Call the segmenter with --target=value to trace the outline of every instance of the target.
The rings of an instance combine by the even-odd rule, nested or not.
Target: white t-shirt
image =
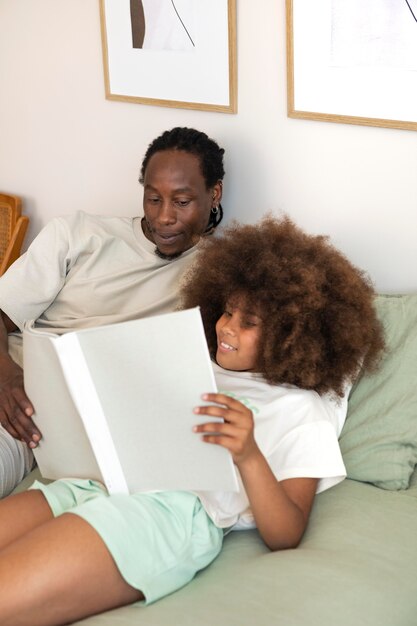
[[[327,396],[319,396],[316,392],[302,389],[289,385],[270,385],[259,375],[247,372],[236,372],[223,369],[216,364],[213,365],[218,390],[239,400],[252,410],[255,423],[255,439],[277,479],[281,480],[304,477],[318,478],[317,494],[333,486],[345,478],[346,472],[339,446],[338,439],[346,417],[348,389],[344,398],[339,401]],[[208,514],[219,527],[251,528],[255,526],[248,499],[239,475],[240,492],[201,492],[197,494],[201,500]]]
[[[178,305],[178,285],[182,275],[194,259],[196,247],[185,252],[178,258],[170,261],[159,258],[155,253],[155,245],[144,236],[139,218],[110,217],[91,215],[80,211],[69,216],[52,219],[35,239],[26,253],[22,255],[0,279],[0,307],[22,331],[25,320],[37,320],[37,325],[57,333],[125,321],[172,311]]]

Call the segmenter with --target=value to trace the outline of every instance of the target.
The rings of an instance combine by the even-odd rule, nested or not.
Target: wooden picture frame
[[[132,0],[100,0],[100,13],[105,90],[107,99],[152,105],[229,113],[237,113],[236,28],[236,0]]]
[[[401,12],[396,23],[397,31],[390,34],[394,45],[385,49],[385,60],[381,61],[382,56],[369,56],[369,64],[362,63],[376,38],[367,40],[366,28],[360,30],[367,11],[373,8],[362,0],[286,0],[287,64],[287,117],[333,122],[400,129],[417,130],[417,54],[417,0],[400,2],[392,0],[379,0],[381,9],[377,19],[382,19],[382,13],[395,10]],[[396,35],[400,41],[398,28],[406,30],[407,34],[400,43],[410,40],[410,48],[416,51],[415,55],[405,57],[402,49],[394,59]],[[362,35],[361,45],[367,44],[368,48],[359,46],[355,57],[352,39],[357,31]],[[358,28],[352,30],[346,39],[346,30],[354,19],[357,6]],[[414,14],[411,2],[416,2]],[[375,14],[374,10],[373,23],[375,29]],[[389,28],[395,27],[388,21]],[[410,39],[415,31],[415,39]]]

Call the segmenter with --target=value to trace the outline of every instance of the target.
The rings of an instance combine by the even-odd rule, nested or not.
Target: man
[[[33,466],[32,448],[37,446],[41,436],[32,419],[35,409],[24,392],[22,362],[22,331],[25,320],[35,319],[38,327],[57,333],[124,321],[171,311],[178,305],[178,282],[193,260],[199,240],[212,232],[222,218],[221,204],[224,150],[204,133],[188,128],[176,128],[165,132],[150,144],[143,160],[140,180],[144,187],[144,218],[101,217],[79,212],[66,217],[54,219],[43,229],[24,255],[17,260],[0,281],[0,497],[9,494]]]

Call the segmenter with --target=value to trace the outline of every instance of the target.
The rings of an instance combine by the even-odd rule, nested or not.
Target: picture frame
[[[287,78],[287,117],[303,119],[410,130],[417,130],[417,0],[369,0],[365,3],[361,0],[286,0]],[[364,21],[368,10],[372,21],[372,39]],[[375,36],[384,25],[385,43],[383,48],[384,38]],[[394,10],[396,19],[391,19]]]
[[[236,0],[125,0],[100,0],[100,14],[105,92],[107,99],[151,105],[229,113],[237,113],[236,26]]]

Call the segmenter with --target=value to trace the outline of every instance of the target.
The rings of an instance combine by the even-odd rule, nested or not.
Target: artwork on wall
[[[313,0],[286,0],[287,18],[287,65],[288,117],[365,125],[417,130],[417,0]]]
[[[100,10],[106,98],[113,100],[120,100],[152,105],[234,113],[237,109],[236,38],[236,0],[100,0]]]

